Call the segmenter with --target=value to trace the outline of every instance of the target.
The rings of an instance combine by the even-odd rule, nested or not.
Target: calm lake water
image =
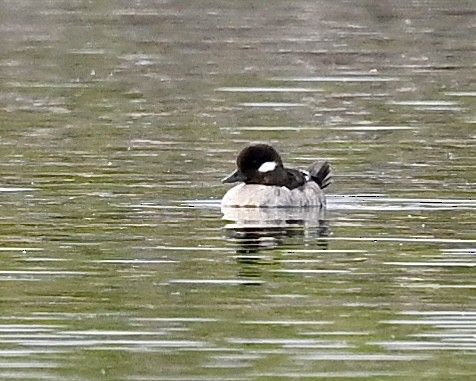
[[[0,189],[0,380],[226,380],[468,380],[476,375],[476,68],[475,64],[476,4],[472,1],[237,1],[112,1],[0,1],[0,146],[2,151]],[[237,151],[252,141],[270,142],[278,148],[287,164],[303,168],[318,158],[330,160],[335,176],[328,193],[328,213],[284,211],[222,215],[218,202],[227,189],[219,180],[233,169]]]

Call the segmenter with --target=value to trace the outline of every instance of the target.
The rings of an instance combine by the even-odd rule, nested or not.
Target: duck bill
[[[242,182],[246,179],[242,172],[238,170],[236,170],[228,176],[222,179],[221,182],[224,183],[229,183]]]

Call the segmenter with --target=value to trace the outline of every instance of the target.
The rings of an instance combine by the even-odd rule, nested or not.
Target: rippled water
[[[2,151],[0,190],[0,305],[0,379],[5,380],[282,380],[287,379],[468,380],[476,374],[475,221],[476,148],[475,115],[475,7],[472,2],[416,1],[305,1],[264,3],[203,1],[41,2],[22,0],[0,5],[0,146]],[[330,161],[336,178],[329,190],[327,211],[220,211],[220,199],[227,189],[219,180],[233,169],[236,153],[251,140],[274,143],[289,165],[304,167],[319,157]]]

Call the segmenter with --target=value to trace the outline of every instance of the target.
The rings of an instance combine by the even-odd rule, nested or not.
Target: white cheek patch
[[[276,168],[277,164],[275,161],[270,161],[272,162],[266,162],[261,165],[258,169],[258,171],[264,173],[272,171]]]

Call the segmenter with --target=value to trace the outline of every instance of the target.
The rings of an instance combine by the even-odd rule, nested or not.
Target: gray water
[[[476,7],[473,1],[232,1],[112,1],[0,1],[0,171],[0,379],[5,380],[276,380],[299,379],[352,380],[469,380],[476,374],[476,240],[475,227],[476,70],[475,63]],[[317,159],[329,159],[335,174],[325,215],[281,211],[277,215],[223,216],[218,203],[227,189],[219,180],[233,169],[236,152],[253,140],[273,143],[289,166],[304,167]]]

